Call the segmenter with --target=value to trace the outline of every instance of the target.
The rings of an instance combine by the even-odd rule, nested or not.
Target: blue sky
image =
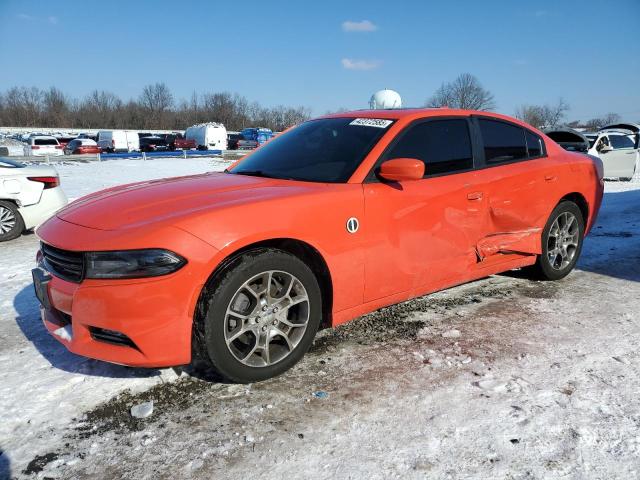
[[[569,119],[586,119],[613,111],[630,120],[640,121],[640,0],[598,1],[371,1],[226,1],[61,1],[0,0],[0,91],[15,85],[46,87],[55,85],[71,96],[81,97],[94,89],[107,89],[125,98],[137,97],[145,84],[164,81],[178,98],[188,98],[193,91],[232,91],[267,105],[305,105],[318,115],[339,107],[364,108],[373,92],[383,87],[399,91],[406,106],[420,106],[440,84],[464,72],[473,73],[495,95],[498,111],[511,115],[519,104],[553,103],[562,96],[570,105]]]

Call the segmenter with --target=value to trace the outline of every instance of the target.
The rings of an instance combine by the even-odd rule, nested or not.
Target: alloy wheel
[[[579,227],[578,222],[574,214],[570,212],[562,212],[554,221],[549,231],[547,243],[547,258],[551,267],[556,270],[562,270],[571,264],[576,254],[579,244]]]
[[[3,206],[0,206],[0,234],[4,234],[9,232],[15,228],[16,224],[16,218],[13,212],[9,209]]]
[[[301,341],[309,323],[310,311],[309,296],[302,282],[292,274],[281,271],[271,270],[257,274],[248,280],[236,291],[227,307],[224,324],[224,334],[227,347],[234,357],[243,364],[253,367],[266,367],[281,361],[291,353]]]

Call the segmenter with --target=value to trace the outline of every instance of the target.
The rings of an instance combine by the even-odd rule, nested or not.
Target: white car
[[[51,136],[38,135],[36,136],[31,136],[27,139],[24,154],[27,156],[59,156],[64,155],[63,148],[55,137]]]
[[[624,124],[620,124],[605,126],[597,132],[584,134],[589,140],[589,148],[588,153],[599,157],[603,161],[604,169],[604,176],[607,178],[632,178],[636,173],[640,173],[640,126],[635,124]]]
[[[34,228],[54,214],[61,208],[67,204],[67,198],[62,189],[57,171],[53,167],[45,166],[27,166],[9,159],[0,157],[0,242],[16,238],[26,231]]]

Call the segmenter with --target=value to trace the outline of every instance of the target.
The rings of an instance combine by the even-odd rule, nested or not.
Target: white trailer
[[[185,132],[185,138],[194,140],[199,150],[227,150],[227,130],[223,124],[212,122],[199,124],[189,127]]]

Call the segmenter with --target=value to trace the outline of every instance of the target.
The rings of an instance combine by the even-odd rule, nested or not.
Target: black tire
[[[197,332],[194,336],[195,348],[201,354],[194,361],[204,360],[209,362],[215,373],[227,380],[238,383],[247,383],[265,380],[280,375],[296,364],[304,355],[311,345],[322,319],[322,295],[317,279],[309,267],[297,257],[281,250],[261,248],[247,252],[234,260],[223,272],[212,279],[201,300],[204,314],[200,324],[196,325]],[[281,271],[296,277],[305,289],[308,297],[308,318],[306,330],[294,348],[278,362],[264,366],[250,366],[243,363],[232,354],[225,339],[227,308],[241,287],[254,276],[272,270]]]
[[[13,218],[13,225],[9,230],[3,233],[2,228],[0,228],[0,242],[8,241],[19,237],[23,232],[25,228],[24,221],[18,210],[17,206],[12,202],[0,200],[0,215],[11,215]]]
[[[579,207],[573,202],[565,200],[559,203],[552,212],[542,232],[542,254],[538,256],[535,265],[531,267],[530,272],[533,277],[542,280],[558,280],[567,276],[574,268],[579,258],[582,249],[584,237],[584,220],[583,215]],[[550,232],[555,220],[565,213],[573,215],[577,221],[578,230],[577,235],[578,242],[570,262],[566,265],[559,268],[553,266],[549,257],[549,250],[554,240],[550,238]]]

